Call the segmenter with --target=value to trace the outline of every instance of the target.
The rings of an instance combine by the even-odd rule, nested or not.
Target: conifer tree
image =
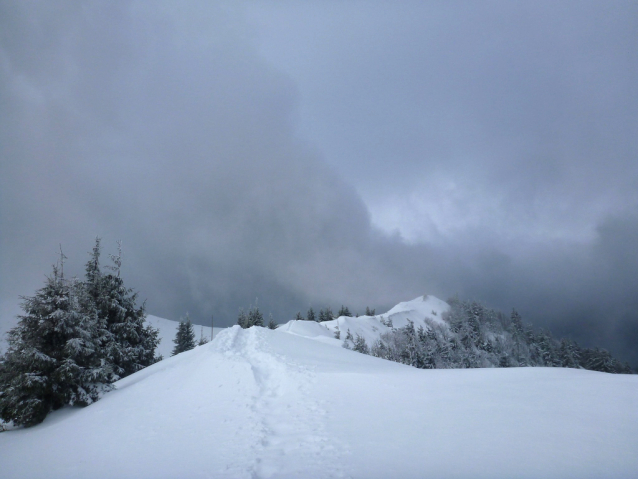
[[[343,342],[342,346],[346,349],[352,349],[351,343],[353,346],[354,344],[354,339],[350,331],[350,329],[348,329],[346,335],[346,337]]]
[[[263,319],[263,315],[256,306],[251,306],[248,311],[248,313],[244,312],[243,308],[240,308],[237,324],[245,329],[249,328],[253,326],[264,326]]]
[[[239,310],[237,323],[241,328],[246,329],[249,327],[248,321],[248,317],[244,311],[242,307]]]
[[[173,341],[175,344],[172,354],[174,356],[185,351],[194,349],[195,345],[195,335],[193,326],[187,313],[185,319],[181,317],[175,337]]]
[[[315,313],[312,307],[310,307],[307,313],[307,315],[306,319],[309,321],[316,321]]]
[[[521,366],[527,366],[528,364],[527,353],[527,345],[525,337],[525,333],[521,318],[518,312],[514,309],[513,309],[510,317],[511,333],[514,343],[515,351],[514,351],[516,362]]]
[[[334,319],[333,314],[330,307],[328,307],[324,309],[321,309],[318,316],[318,320],[319,322],[330,321]]]
[[[116,374],[121,378],[125,377],[152,364],[158,360],[155,353],[159,340],[159,331],[145,322],[145,305],[137,306],[137,293],[130,288],[126,288],[120,275],[122,261],[121,252],[121,244],[118,242],[118,255],[110,255],[113,265],[109,267],[112,273],[104,274],[99,270],[99,258],[100,250],[98,237],[92,256],[86,267],[87,274],[85,284],[100,319],[106,321],[106,327],[110,335],[104,347],[106,358],[113,366]]]
[[[295,316],[295,320],[298,321],[303,321],[304,319],[300,312],[297,312]]]
[[[349,308],[342,305],[337,315],[339,317],[344,316],[348,317],[352,317],[352,315],[349,309],[347,309]]]
[[[262,327],[264,326],[263,317],[262,313],[260,311],[257,306],[249,308],[248,317],[248,327],[254,326],[258,326]]]
[[[78,294],[80,290],[76,282],[66,280],[62,275],[64,255],[61,255],[61,268],[54,267],[52,276],[48,277],[44,286],[32,297],[23,297],[22,308],[25,314],[18,316],[19,324],[8,333],[9,348],[4,357],[4,362],[0,376],[0,418],[18,425],[30,426],[41,422],[51,410],[55,410],[65,405],[87,405],[97,400],[101,394],[111,388],[110,383],[114,378],[111,366],[101,358],[100,350],[104,331],[96,315],[81,310]]]
[[[370,351],[368,346],[364,338],[357,333],[356,337],[354,341],[354,345],[352,349],[363,354],[370,354]]]
[[[619,368],[620,364],[616,364],[616,362],[609,352],[604,349],[600,349],[596,347],[592,351],[590,348],[585,368],[590,370],[611,373],[622,372],[617,369],[623,369]]]
[[[268,326],[267,324],[268,329],[274,330],[277,328],[277,324],[274,321],[272,314],[269,314],[269,319]]]
[[[560,362],[560,366],[566,368],[578,368],[580,356],[577,346],[571,341],[567,339],[563,338],[560,342],[558,353],[558,361]]]

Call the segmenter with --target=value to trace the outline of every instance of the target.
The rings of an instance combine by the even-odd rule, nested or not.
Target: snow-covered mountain
[[[416,327],[421,326],[428,328],[427,320],[442,324],[446,324],[440,317],[449,309],[449,305],[436,297],[424,295],[407,302],[401,302],[386,313],[373,316],[348,317],[342,316],[333,320],[319,323],[292,320],[278,328],[278,330],[313,338],[335,337],[335,332],[339,331],[342,341],[346,335],[348,330],[354,336],[358,335],[364,338],[369,346],[373,344],[381,334],[390,331],[389,323],[396,329],[407,325],[409,320],[413,322]]]
[[[164,360],[116,383],[117,389],[87,408],[66,408],[50,415],[42,425],[0,433],[0,465],[2,478],[399,478],[566,478],[638,478],[638,377],[559,368],[518,368],[454,370],[421,370],[347,350],[333,336],[334,328],[350,328],[353,334],[375,334],[382,330],[380,318],[339,318],[328,323],[290,322],[276,330],[232,327],[215,333],[215,341]],[[446,304],[429,297],[403,303],[385,314],[397,327],[409,318],[417,324],[427,316],[436,321]],[[175,322],[166,322],[163,336],[173,342]]]

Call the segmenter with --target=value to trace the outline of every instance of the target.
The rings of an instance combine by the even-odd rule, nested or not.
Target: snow
[[[151,315],[146,315],[146,322],[159,330],[160,343],[156,351],[165,358],[167,358],[171,356],[175,345],[173,341],[175,337],[179,323],[179,321],[175,321]],[[200,339],[200,335],[210,340],[211,336],[211,327],[207,326],[193,325],[195,333],[195,339],[197,343]],[[214,327],[213,337],[225,328]]]
[[[2,478],[339,478],[567,478],[638,478],[638,376],[552,368],[527,368],[455,370],[420,370],[343,349],[327,327],[317,323],[291,322],[276,330],[232,327],[216,332],[214,341],[158,363],[116,383],[117,389],[87,408],[67,408],[50,414],[43,424],[29,429],[17,429],[0,434],[0,460]],[[440,317],[445,308],[429,297],[408,302],[388,312],[397,326],[409,316],[415,323],[427,314]],[[335,319],[364,331],[376,324],[373,317]],[[172,343],[176,322],[166,321],[163,334]]]
[[[319,340],[326,343],[341,346],[349,329],[354,339],[358,335],[364,338],[370,348],[382,334],[391,330],[386,324],[391,319],[393,328],[399,328],[407,325],[409,320],[413,322],[416,328],[422,325],[425,329],[429,328],[428,321],[448,327],[446,322],[440,317],[451,308],[443,301],[433,296],[424,295],[407,302],[400,303],[386,313],[373,316],[348,317],[342,316],[333,320],[319,323],[292,320],[278,328],[278,330]],[[328,341],[324,338],[334,338],[337,329],[340,333],[340,341]]]

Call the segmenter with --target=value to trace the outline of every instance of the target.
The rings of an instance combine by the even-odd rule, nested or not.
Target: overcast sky
[[[60,243],[69,259],[66,270],[81,275],[96,234],[103,238],[104,261],[122,239],[125,283],[139,291],[149,313],[176,320],[187,311],[196,322],[234,323],[238,308],[255,303],[281,323],[300,309],[347,306],[361,313],[367,305],[380,311],[421,294],[477,299],[508,312],[515,306],[527,321],[588,345],[599,345],[638,367],[638,5],[635,1],[459,2],[312,1],[298,2],[29,2],[0,0],[0,330],[15,325],[20,295],[32,295],[50,271]]]

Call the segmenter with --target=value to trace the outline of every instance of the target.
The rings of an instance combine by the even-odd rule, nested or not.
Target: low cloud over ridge
[[[406,243],[400,236],[384,233],[372,225],[370,212],[400,197],[401,184],[381,155],[365,163],[365,153],[341,167],[334,160],[334,150],[347,147],[328,134],[313,139],[298,124],[308,102],[302,81],[259,52],[259,35],[251,31],[250,4],[239,9],[201,3],[179,10],[168,3],[152,8],[142,2],[88,3],[4,2],[0,8],[0,147],[2,306],[3,327],[13,324],[18,295],[29,295],[39,286],[60,242],[70,258],[70,269],[80,274],[95,235],[104,236],[105,253],[114,250],[114,239],[123,239],[126,283],[138,289],[153,314],[175,318],[189,310],[196,321],[206,321],[211,313],[227,324],[235,320],[237,308],[255,302],[278,319],[288,319],[298,309],[348,304],[354,309],[389,307],[423,293],[476,298],[506,310],[516,306],[528,320],[589,344],[597,344],[638,365],[638,316],[635,302],[638,221],[631,211],[637,197],[627,185],[636,185],[636,140],[629,139],[637,124],[626,106],[609,106],[608,118],[622,117],[624,125],[613,137],[615,162],[606,170],[591,155],[588,168],[598,171],[606,189],[617,180],[623,188],[610,202],[626,201],[626,206],[599,211],[588,239],[524,237],[525,208],[543,209],[537,188],[550,188],[550,200],[560,205],[560,182],[579,199],[595,172],[577,180],[578,162],[557,162],[554,150],[532,155],[518,166],[525,170],[509,175],[499,153],[512,151],[511,139],[517,137],[524,152],[530,140],[518,134],[532,127],[542,129],[542,106],[534,116],[514,117],[506,144],[494,135],[506,119],[505,109],[485,122],[488,133],[454,151],[441,153],[441,164],[429,158],[433,205],[446,201],[451,180],[464,189],[448,211],[450,229],[441,232],[439,220],[431,237]],[[409,185],[425,177],[420,163],[407,151],[395,166]],[[493,77],[485,71],[476,86],[475,114],[481,119],[498,92],[479,88]],[[359,117],[352,145],[380,127],[371,118]],[[458,215],[462,204],[475,205],[481,221],[474,223]],[[575,149],[603,151],[606,143],[588,137]],[[515,83],[505,72],[504,84],[517,102]],[[459,115],[448,114],[449,128],[462,128]],[[462,159],[474,146],[484,160]],[[527,103],[534,104],[534,88],[524,88]],[[433,159],[445,144],[432,140]],[[370,194],[386,178],[388,190]],[[565,218],[578,206],[567,202]],[[636,106],[635,91],[625,101]],[[334,75],[335,89],[340,92],[339,76]],[[512,187],[494,188],[511,180]],[[464,190],[476,180],[470,195]],[[572,112],[586,119],[587,111]],[[418,215],[403,222],[420,221]],[[525,177],[536,180],[517,184]]]

